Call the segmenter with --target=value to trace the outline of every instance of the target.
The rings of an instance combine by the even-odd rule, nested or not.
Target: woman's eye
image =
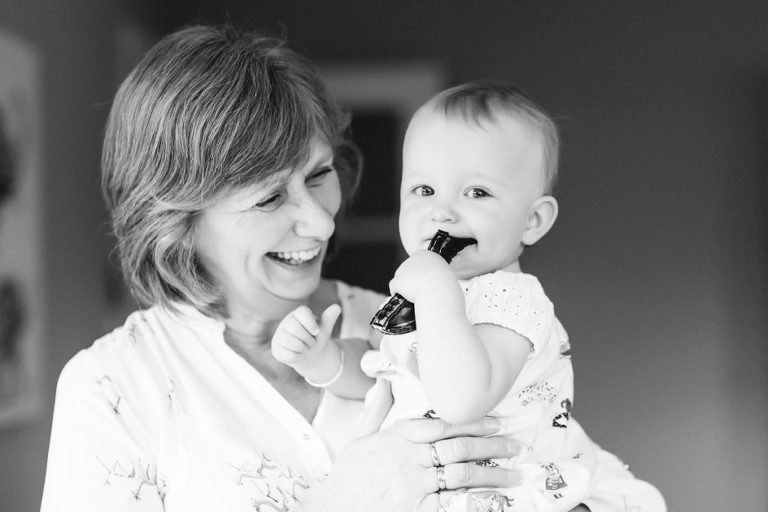
[[[486,190],[479,188],[472,188],[467,191],[466,195],[471,198],[482,198],[489,197],[490,195]]]
[[[414,187],[412,190],[413,193],[419,196],[430,196],[434,194],[434,190],[429,186],[425,185],[421,185]]]
[[[255,209],[265,211],[273,211],[282,203],[283,193],[276,193],[269,196],[265,199],[254,204],[252,209]]]
[[[321,184],[326,178],[329,174],[335,171],[334,167],[328,166],[330,167],[324,167],[318,170],[311,174],[306,178],[306,182],[310,184]]]

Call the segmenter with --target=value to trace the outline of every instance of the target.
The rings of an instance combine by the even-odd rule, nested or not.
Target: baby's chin
[[[457,258],[453,260],[449,266],[452,271],[458,280],[467,280],[477,276],[483,274],[484,272],[478,269],[468,265],[462,263],[462,262],[457,255]]]
[[[403,244],[403,248],[408,256],[412,256],[415,252],[423,250],[428,250],[430,242],[430,239],[425,241],[420,241],[412,243]]]

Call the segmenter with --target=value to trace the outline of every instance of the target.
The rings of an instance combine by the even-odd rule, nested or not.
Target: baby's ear
[[[556,220],[558,213],[558,204],[556,198],[546,195],[538,198],[531,205],[529,212],[528,222],[522,237],[522,241],[524,245],[529,246],[533,245],[541,239],[550,229]]]

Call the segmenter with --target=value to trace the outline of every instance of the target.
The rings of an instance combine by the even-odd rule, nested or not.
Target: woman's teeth
[[[321,248],[317,248],[312,250],[281,252],[275,252],[269,253],[270,257],[285,263],[296,265],[301,264],[314,259],[320,254]]]

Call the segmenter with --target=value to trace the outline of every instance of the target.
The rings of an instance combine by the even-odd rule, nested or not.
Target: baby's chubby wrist
[[[428,302],[442,302],[454,297],[460,296],[463,298],[458,280],[450,270],[446,273],[436,273],[426,276],[422,285],[418,287],[410,300],[416,304]]]
[[[321,383],[327,382],[335,376],[339,369],[343,357],[342,350],[337,342],[330,340],[327,344],[324,349],[317,353],[312,358],[308,358],[299,362],[294,365],[294,369],[303,377],[309,381]]]

